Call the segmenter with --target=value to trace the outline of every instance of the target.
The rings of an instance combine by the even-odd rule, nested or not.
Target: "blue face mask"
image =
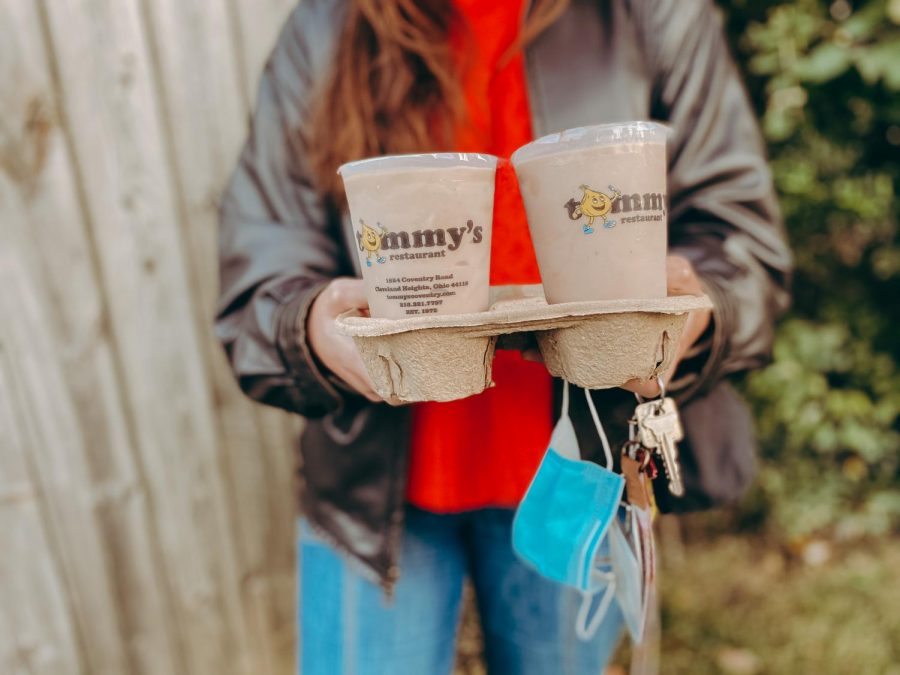
[[[611,527],[608,538],[611,566],[615,581],[614,594],[635,645],[640,644],[643,637],[646,614],[643,594],[642,573],[638,535],[637,515],[633,507],[623,507],[624,523],[619,517]]]
[[[595,594],[608,588],[613,575],[597,572],[597,562],[606,544],[606,535],[615,518],[623,494],[624,478],[609,469],[581,460],[576,437],[568,412],[568,384],[565,384],[562,415],[553,433],[549,447],[516,514],[513,525],[513,547],[519,557],[544,576],[586,593]],[[588,391],[585,391],[607,455],[607,466],[612,467],[611,453]]]

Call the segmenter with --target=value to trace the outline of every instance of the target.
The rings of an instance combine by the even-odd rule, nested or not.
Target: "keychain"
[[[629,441],[626,445],[628,455],[638,461],[643,462],[645,471],[650,461],[642,456],[641,451],[653,451],[660,456],[668,481],[669,492],[679,497],[684,495],[684,487],[676,443],[684,439],[684,434],[675,400],[667,396],[662,378],[658,377],[661,397],[647,402],[637,395],[638,403],[634,415],[629,422]]]

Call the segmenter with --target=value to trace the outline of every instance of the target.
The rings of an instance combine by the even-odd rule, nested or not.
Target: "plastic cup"
[[[496,157],[481,154],[446,153],[438,154],[387,156],[348,163],[339,168],[346,191],[371,316],[396,319],[419,316],[479,312],[488,310],[491,239]]]
[[[518,177],[547,301],[551,303],[598,300],[659,298],[666,297],[667,210],[666,127],[651,122],[629,122],[572,129],[541,138],[517,150],[511,158]]]

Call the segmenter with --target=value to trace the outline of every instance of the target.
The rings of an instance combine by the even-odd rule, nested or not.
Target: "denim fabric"
[[[299,674],[304,675],[444,675],[452,672],[464,580],[468,575],[474,586],[485,639],[485,659],[491,675],[599,675],[622,634],[623,621],[615,602],[593,640],[580,642],[574,630],[581,597],[578,592],[543,578],[518,560],[511,546],[512,510],[488,509],[441,516],[409,507],[400,560],[401,574],[392,606],[387,605],[378,586],[363,578],[301,521],[299,539]]]

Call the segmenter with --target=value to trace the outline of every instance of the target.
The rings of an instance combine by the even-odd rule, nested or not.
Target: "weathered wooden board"
[[[173,591],[175,622],[189,672],[226,674],[250,671],[244,647],[246,632],[240,606],[232,524],[227,511],[206,361],[195,321],[184,247],[156,85],[141,7],[136,0],[57,0],[48,14],[49,32],[60,75],[60,90],[66,117],[74,129],[73,146],[91,225],[136,438],[153,504],[155,530],[159,533],[167,577]]]
[[[0,0],[0,286],[0,592],[0,673],[170,675],[285,674],[293,672],[294,580],[293,447],[298,419],[249,404],[236,389],[210,327],[216,291],[216,201],[241,145],[260,68],[293,0]]]
[[[0,334],[0,551],[0,671],[6,675],[81,675],[86,672],[75,633],[74,621],[47,534],[38,489],[31,480],[26,458],[29,449],[19,424],[20,404],[15,402],[11,372],[12,355],[9,343]]]
[[[292,549],[284,544],[294,536],[294,501],[288,498],[292,483],[291,469],[284,470],[285,459],[290,459],[293,431],[285,427],[283,414],[252,406],[238,389],[213,334],[211,320],[217,293],[217,200],[235,164],[246,129],[247,106],[241,90],[239,55],[232,48],[229,12],[224,0],[157,0],[148,6],[150,37],[172,164],[171,168],[191,270],[192,293],[197,313],[198,329],[203,338],[217,410],[218,444],[228,485],[229,506],[235,529],[243,610],[247,617],[252,661],[266,666],[255,673],[275,673],[292,661],[291,641],[284,643],[277,658],[272,658],[272,633],[293,634]]]
[[[61,572],[67,585],[90,673],[170,673],[178,671],[170,638],[162,576],[155,562],[156,545],[131,441],[90,240],[86,231],[73,168],[55,99],[53,81],[36,4],[4,1],[0,6],[0,25],[9,29],[8,39],[0,42],[0,127],[4,141],[0,148],[0,233],[0,254],[5,262],[6,325],[7,345],[16,344],[15,362],[21,387],[19,423],[29,423],[27,456],[34,471]]]
[[[256,96],[259,76],[273,44],[289,12],[297,4],[297,0],[230,0],[235,18],[235,40],[241,47],[242,80],[247,100],[252,104]]]

